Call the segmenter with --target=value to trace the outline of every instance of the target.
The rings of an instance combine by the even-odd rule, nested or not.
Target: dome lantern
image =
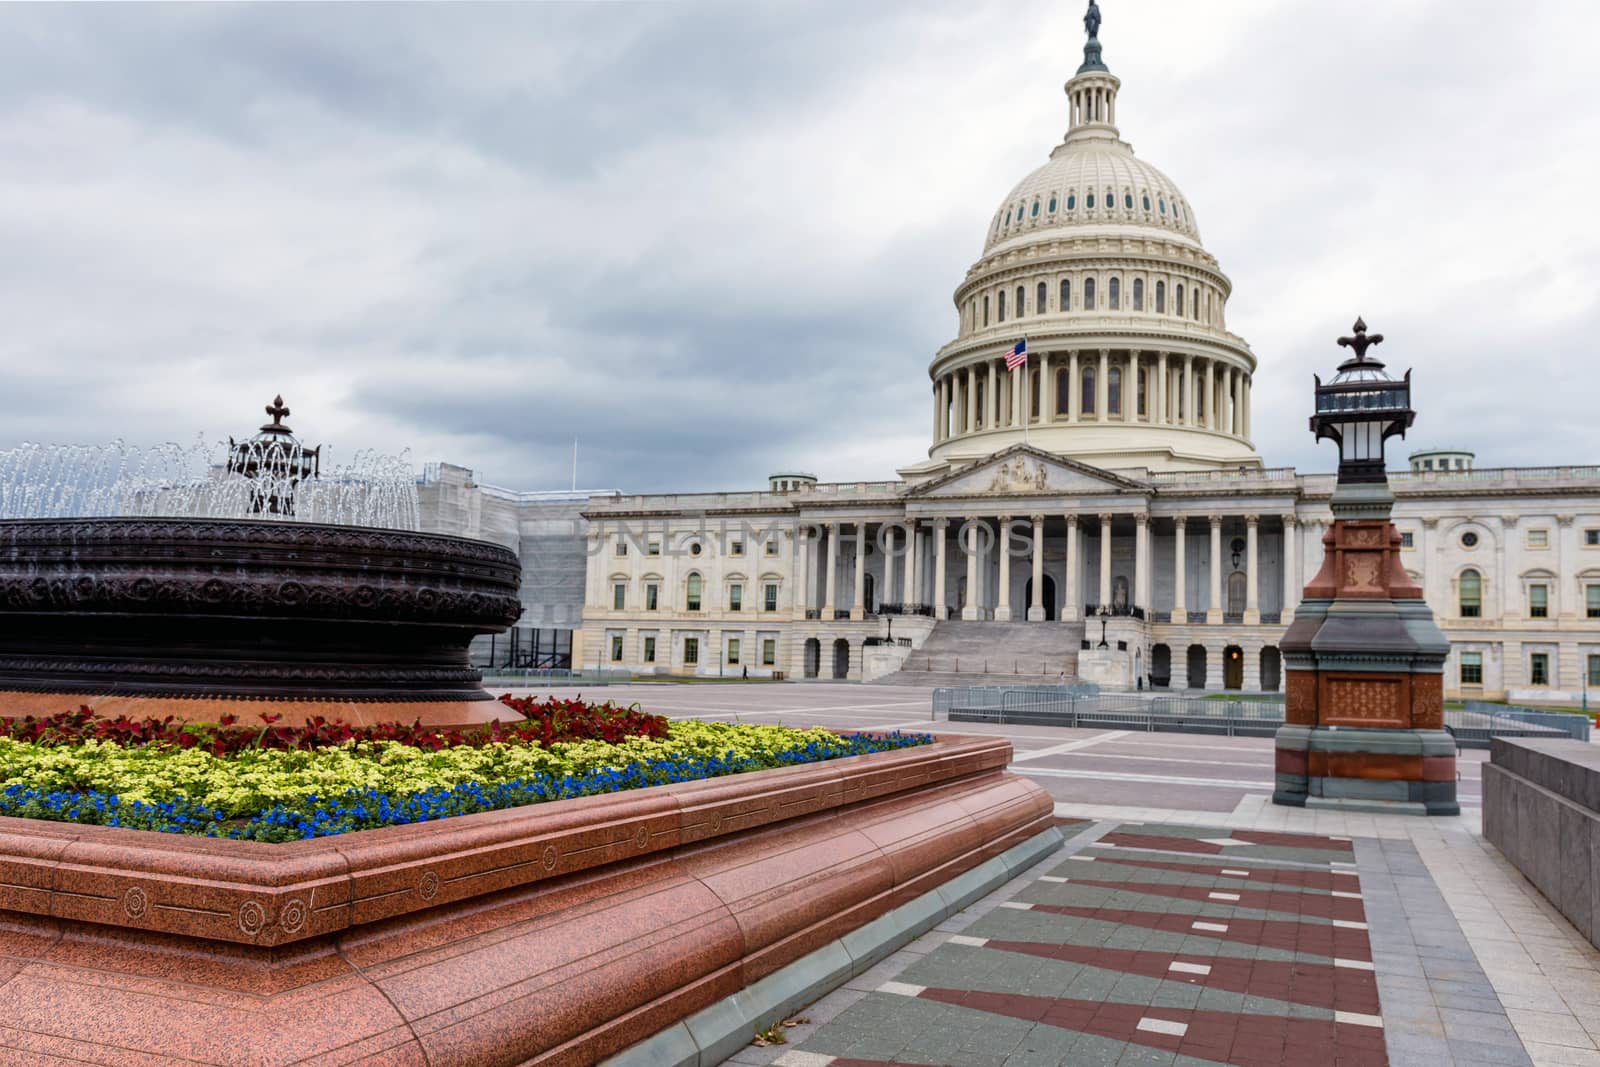
[[[1084,22],[1088,38],[1084,50],[1084,61],[1064,88],[1070,103],[1070,125],[1066,139],[1068,143],[1092,139],[1116,141],[1119,137],[1116,125],[1116,98],[1121,83],[1103,63],[1101,44],[1097,35],[1102,20],[1097,2],[1091,0]]]

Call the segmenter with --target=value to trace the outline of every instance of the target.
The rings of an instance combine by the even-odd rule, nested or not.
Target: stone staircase
[[[1064,670],[1068,682],[1077,680],[1078,655],[1085,632],[1084,622],[968,622],[949,620],[938,622],[920,649],[913,652],[899,672],[882,677],[872,684],[945,686],[958,685],[1056,683]]]

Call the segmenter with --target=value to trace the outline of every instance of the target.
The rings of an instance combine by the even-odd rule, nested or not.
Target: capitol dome
[[[901,473],[913,478],[967,466],[1025,440],[1037,448],[1110,469],[1164,471],[1262,466],[1250,440],[1250,392],[1257,360],[1244,340],[1226,330],[1225,311],[1232,284],[1202,242],[1193,207],[1167,174],[1138,158],[1117,127],[1118,78],[1104,65],[1097,33],[1086,42],[1083,64],[1066,84],[1069,130],[1045,163],[1017,183],[988,221],[982,253],[953,295],[960,320],[957,338],[939,350],[930,367],[934,398],[933,439],[928,461]],[[1005,359],[1022,342],[1027,365],[1008,370]]]

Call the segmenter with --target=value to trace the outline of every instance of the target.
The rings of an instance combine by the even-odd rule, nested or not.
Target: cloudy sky
[[[950,299],[1002,197],[1058,143],[1067,121],[1061,85],[1081,58],[1078,0],[740,0],[736,2],[411,6],[0,6],[0,449],[24,440],[152,442],[250,431],[274,392],[286,395],[301,435],[348,452],[372,446],[476,468],[483,480],[518,488],[564,488],[576,435],[583,486],[641,491],[757,487],[773,469],[806,468],[829,480],[884,477],[925,455],[929,425],[927,361],[957,325]],[[1338,362],[1334,341],[1359,313],[1390,339],[1379,352],[1397,369],[1414,365],[1420,418],[1411,443],[1473,446],[1483,466],[1599,462],[1600,116],[1590,51],[1600,26],[1593,0],[1104,0],[1106,61],[1125,83],[1118,110],[1124,138],[1183,187],[1235,288],[1228,320],[1260,357],[1253,427],[1267,463],[1331,469],[1305,430],[1311,373]]]

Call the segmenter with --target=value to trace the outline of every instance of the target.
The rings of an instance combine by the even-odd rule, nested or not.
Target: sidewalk
[[[1077,1067],[1081,1065],[1428,1065],[1600,1065],[1600,955],[1478,835],[1474,818],[1428,820],[1278,808],[1252,797],[1230,814],[1059,804],[1058,816],[1088,818],[1058,854],[801,1013],[786,1046],[748,1047],[727,1063],[787,1067]]]

